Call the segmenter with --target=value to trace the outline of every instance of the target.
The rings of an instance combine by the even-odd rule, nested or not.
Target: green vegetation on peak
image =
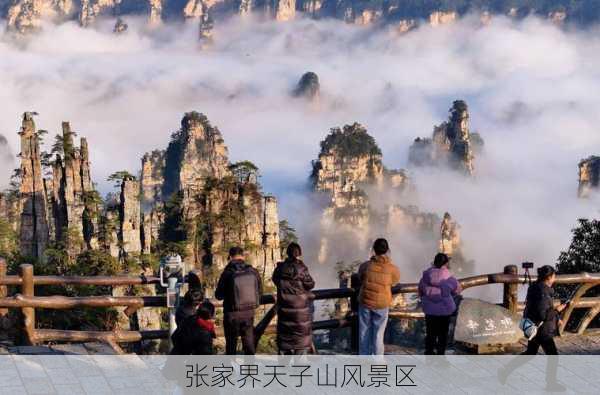
[[[337,127],[331,129],[329,134],[320,144],[322,154],[330,152],[334,150],[343,156],[356,157],[367,155],[381,155],[381,151],[374,139],[367,131],[365,127],[356,122],[351,125],[345,125],[341,129]]]

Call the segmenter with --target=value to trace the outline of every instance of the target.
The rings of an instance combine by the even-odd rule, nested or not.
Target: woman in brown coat
[[[278,263],[273,275],[272,279],[277,288],[277,342],[280,354],[306,354],[312,345],[312,310],[311,306],[313,298],[312,290],[315,284],[306,266],[299,258],[302,254],[300,246],[296,243],[291,243],[287,248],[287,260]]]

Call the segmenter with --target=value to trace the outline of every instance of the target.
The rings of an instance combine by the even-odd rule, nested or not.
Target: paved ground
[[[102,343],[62,344],[43,346],[15,346],[8,342],[0,342],[0,355],[10,354],[17,355],[116,355],[115,351],[107,345]],[[600,335],[588,336],[581,336],[569,335],[564,337],[557,337],[556,342],[560,354],[567,355],[600,355]],[[423,354],[423,349],[417,347],[401,346],[388,344],[386,347],[386,354],[405,355],[419,355]],[[523,351],[527,345],[524,341],[522,344],[512,347],[504,352],[504,354],[517,354]],[[471,352],[461,347],[449,347],[449,354],[463,355]],[[326,350],[323,350],[322,354],[332,354]]]

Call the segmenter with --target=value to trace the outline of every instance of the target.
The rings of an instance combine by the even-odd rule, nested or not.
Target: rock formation
[[[445,253],[450,256],[454,255],[459,249],[461,243],[458,224],[453,220],[450,214],[446,212],[443,218],[440,229],[441,237],[440,235],[439,251]]]
[[[54,239],[63,242],[68,246],[70,254],[74,256],[84,249],[94,249],[98,248],[97,231],[98,226],[97,218],[99,198],[92,184],[87,140],[81,137],[80,147],[76,147],[74,143],[75,134],[67,121],[62,123],[62,152],[57,155],[52,168],[52,179],[45,183],[53,189],[48,199],[51,205],[53,221],[51,221]]]
[[[154,151],[143,156],[140,182],[131,176],[123,176],[120,194],[110,194],[103,202],[92,184],[88,145],[85,138],[81,138],[79,148],[75,145],[73,132],[68,122],[63,122],[61,135],[57,137],[53,148],[56,158],[48,163],[50,155],[40,152],[41,133],[37,132],[32,113],[24,113],[21,131],[21,166],[17,173],[21,177],[15,190],[0,194],[0,212],[8,227],[16,232],[22,255],[43,258],[47,245],[62,246],[72,259],[87,250],[102,250],[122,261],[141,258],[145,254],[162,254],[174,250],[184,254],[189,268],[205,268],[208,275],[216,274],[224,267],[229,246],[236,244],[245,246],[251,260],[267,280],[280,257],[278,208],[275,197],[263,194],[258,183],[258,168],[249,161],[229,163],[227,149],[220,131],[201,113],[189,112],[182,118],[180,130],[172,135],[172,139],[166,151]],[[52,176],[44,179],[42,174],[46,165]]]
[[[469,117],[468,108],[465,102],[461,100],[453,101],[453,103],[450,113],[449,120],[434,128],[433,134],[432,138],[417,138],[410,148],[409,155],[409,163],[415,166],[446,166],[468,175],[473,175],[474,171],[474,152],[480,149],[483,143],[481,137],[475,133],[470,133],[469,128]]]
[[[52,20],[62,20],[72,15],[74,9],[72,0],[15,0],[8,9],[6,17],[8,29],[24,34],[32,32],[40,28],[41,21],[45,19]]]
[[[128,27],[128,25],[123,19],[119,17],[116,21],[114,26],[113,31],[116,34],[121,34],[127,31]]]
[[[208,13],[213,13],[219,20],[226,20],[233,14],[246,15],[252,13],[260,14],[277,21],[288,21],[296,18],[296,11],[316,19],[335,18],[352,24],[363,25],[372,25],[376,24],[397,26],[398,32],[404,32],[424,23],[435,26],[451,23],[465,14],[479,13],[483,22],[487,23],[494,14],[506,15],[513,18],[524,18],[532,13],[560,25],[571,21],[580,24],[587,24],[598,21],[598,15],[585,11],[585,7],[577,6],[575,1],[572,5],[547,4],[542,7],[521,6],[517,8],[509,1],[468,2],[460,6],[451,4],[441,6],[434,2],[420,1],[406,2],[399,0],[393,0],[385,2],[368,2],[352,0],[329,1],[325,0],[245,0],[235,1],[213,0],[132,0],[125,2],[121,0],[82,0],[78,3],[71,0],[0,0],[0,18],[6,19],[9,30],[25,33],[37,30],[41,25],[42,20],[52,20],[61,21],[73,19],[79,20],[81,26],[89,26],[100,16],[120,16],[140,14],[145,11],[150,26],[159,26],[164,20],[189,19],[199,19]]]
[[[199,21],[199,39],[203,46],[206,46],[212,43],[213,39],[213,29],[214,25],[212,17],[207,11],[200,16]]]
[[[43,180],[40,149],[39,144],[39,138],[33,118],[35,113],[25,112],[23,116],[21,129],[19,133],[21,140],[21,151],[19,155],[21,162],[19,175],[21,180],[20,189],[20,205],[21,209],[20,222],[20,250],[22,255],[37,258],[41,258],[49,240],[48,215],[46,198],[47,194]]]
[[[169,238],[168,234],[175,235],[176,231],[172,226],[169,209],[180,212],[187,226],[184,238],[187,255],[186,261],[190,267],[214,267],[221,269],[225,263],[227,246],[233,244],[244,244],[256,264],[267,277],[279,257],[279,225],[276,198],[260,193],[257,181],[257,168],[250,162],[229,163],[227,148],[219,130],[211,125],[205,116],[196,112],[189,112],[183,117],[180,130],[174,134],[164,156],[164,163],[159,154],[147,155],[143,158],[142,187],[144,199],[154,196],[159,180],[163,180],[160,198],[154,198],[160,202],[167,202],[164,223],[159,225],[161,238]],[[145,209],[150,216],[145,218],[144,233],[152,233],[152,210]],[[162,162],[165,169],[156,169]]]
[[[579,168],[579,178],[578,197],[583,198],[588,197],[594,189],[597,189],[600,185],[600,156],[591,156],[582,160],[581,160],[578,166]]]
[[[151,27],[159,26],[162,22],[163,0],[148,0],[149,8],[150,9],[148,22]]]
[[[298,97],[302,97],[306,98],[310,100],[318,100],[320,93],[320,86],[319,79],[316,73],[312,72],[305,72],[300,79],[293,93],[294,96]]]
[[[119,240],[122,247],[122,252],[126,255],[133,253],[142,253],[141,234],[141,221],[142,217],[141,213],[140,190],[140,184],[133,178],[124,178],[121,187],[119,211],[119,221],[120,225]]]
[[[81,0],[81,8],[79,12],[79,22],[82,27],[90,26],[100,15],[108,13],[109,10],[114,10],[120,2],[120,0]]]

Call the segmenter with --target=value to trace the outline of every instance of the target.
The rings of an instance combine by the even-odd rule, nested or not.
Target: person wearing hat
[[[418,293],[421,299],[422,308],[425,315],[426,327],[425,350],[425,355],[444,355],[446,348],[450,321],[457,308],[455,301],[455,296],[461,293],[460,282],[450,273],[448,265],[450,259],[445,253],[439,253],[435,256],[433,266],[424,271],[418,287]]]

